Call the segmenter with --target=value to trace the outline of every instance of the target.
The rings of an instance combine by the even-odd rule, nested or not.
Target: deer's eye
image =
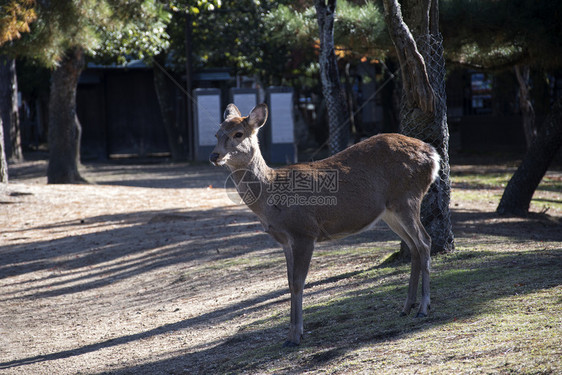
[[[244,135],[243,134],[242,132],[237,132],[236,134],[235,132],[234,138],[240,138]]]

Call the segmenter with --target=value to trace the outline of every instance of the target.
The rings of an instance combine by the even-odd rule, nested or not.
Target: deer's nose
[[[216,164],[217,161],[220,155],[219,153],[211,153],[209,159],[211,163]]]

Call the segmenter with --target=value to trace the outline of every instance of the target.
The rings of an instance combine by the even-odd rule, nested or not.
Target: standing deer
[[[260,152],[257,133],[267,120],[268,111],[265,103],[257,106],[244,118],[234,104],[229,104],[224,115],[225,119],[216,134],[217,144],[210,156],[210,162],[216,166],[226,165],[231,171],[231,176],[242,199],[259,218],[266,232],[282,245],[286,259],[288,279],[291,296],[290,328],[285,346],[299,346],[303,332],[302,295],[315,243],[336,238],[340,238],[372,228],[378,220],[383,220],[410,248],[412,261],[408,293],[401,315],[408,315],[415,304],[420,273],[422,277],[422,297],[417,317],[426,317],[430,308],[429,272],[431,239],[420,222],[420,206],[423,197],[438,174],[440,157],[433,147],[421,141],[398,134],[383,134],[374,136],[323,160],[292,165],[276,169],[269,168]]]

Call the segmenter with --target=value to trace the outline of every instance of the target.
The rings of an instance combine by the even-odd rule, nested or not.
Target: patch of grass
[[[467,202],[478,203],[489,203],[498,204],[501,198],[502,190],[486,190],[482,191],[476,190],[453,190],[451,196],[451,200],[453,203],[461,201]]]
[[[455,173],[451,175],[452,184],[454,188],[483,189],[487,189],[504,188],[511,177],[512,173]]]
[[[562,190],[562,176],[557,175],[549,176],[548,175],[544,177],[539,186],[539,190],[542,190],[555,192],[560,193]]]
[[[203,269],[205,271],[219,270],[228,271],[246,270],[248,271],[253,270],[266,269],[280,265],[279,259],[265,259],[262,257],[245,257],[239,256],[237,257],[219,259],[205,265]]]
[[[314,285],[305,291],[305,339],[299,348],[283,349],[280,342],[259,346],[228,362],[221,370],[234,373],[320,373],[324,374],[365,373],[501,373],[553,374],[562,371],[561,351],[562,321],[560,314],[560,302],[562,298],[562,250],[477,251],[460,248],[455,252],[434,258],[432,278],[432,311],[428,318],[399,317],[399,312],[406,294],[409,265],[403,264],[396,267],[368,268],[336,282],[343,288],[331,289],[330,283]],[[288,303],[280,306],[266,317],[248,325],[243,331],[249,340],[267,333],[284,332],[288,325]],[[308,302],[318,294],[322,296],[312,303]]]
[[[508,182],[512,178],[512,173],[466,173],[458,172],[452,174],[451,178],[453,190],[452,197],[452,201],[491,202],[498,203]],[[552,174],[544,177],[535,192],[530,205],[538,211],[546,211],[551,210],[561,212],[562,210],[562,178],[557,174]]]
[[[556,237],[546,232],[559,230],[559,226],[543,223],[544,231],[542,235],[524,219],[500,220],[492,214],[512,173],[493,172],[484,174],[466,173],[453,175],[453,201],[461,202],[480,216],[462,216],[455,252],[433,257],[431,278],[432,308],[428,318],[416,319],[414,310],[408,318],[398,316],[406,295],[410,269],[409,264],[386,262],[386,258],[398,249],[398,241],[387,236],[380,242],[371,242],[373,237],[363,237],[360,245],[344,241],[336,245],[319,246],[315,254],[304,297],[304,340],[298,348],[281,348],[289,323],[289,300],[276,304],[240,329],[240,339],[251,343],[216,369],[223,373],[306,374],[337,374],[360,373],[395,374],[487,373],[492,374],[562,374],[562,247]],[[540,185],[531,204],[562,210],[559,193],[562,189],[560,178],[547,176]]]

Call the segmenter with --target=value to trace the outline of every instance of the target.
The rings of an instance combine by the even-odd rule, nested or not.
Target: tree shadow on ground
[[[479,258],[491,256],[492,252],[472,251],[468,259],[451,258],[451,268],[462,260],[463,272],[449,273],[438,270],[432,275],[433,311],[428,319],[395,318],[406,295],[407,281],[394,279],[395,273],[382,273],[376,266],[330,276],[308,284],[305,293],[305,339],[300,349],[282,349],[281,345],[286,333],[289,308],[287,289],[279,289],[191,318],[163,325],[153,329],[71,349],[9,361],[1,362],[0,369],[4,369],[74,357],[165,334],[206,326],[211,322],[226,322],[243,314],[260,311],[267,317],[258,324],[252,321],[230,337],[188,348],[189,352],[171,353],[169,358],[125,368],[111,372],[115,374],[131,374],[240,372],[264,369],[272,362],[296,357],[297,350],[313,349],[314,354],[297,359],[290,372],[299,373],[324,363],[336,361],[350,351],[362,346],[399,340],[406,335],[449,323],[454,319],[472,318],[487,308],[489,302],[517,293],[523,294],[553,287],[562,283],[560,249],[550,250],[535,249],[527,252],[507,252],[493,261],[479,262]],[[36,271],[63,269],[65,278],[55,272],[46,277],[50,282],[45,288],[37,289],[30,285],[17,297],[0,293],[0,301],[21,298],[30,299],[52,297],[98,288],[113,282],[175,264],[223,260],[278,247],[261,229],[254,216],[246,210],[218,208],[209,210],[190,211],[172,210],[138,212],[85,218],[84,223],[62,222],[30,229],[65,228],[77,225],[101,226],[114,222],[122,223],[121,227],[90,233],[51,240],[44,240],[18,245],[5,245],[0,248],[0,278],[22,275]],[[469,244],[478,243],[483,236],[492,236],[496,242],[507,238],[523,241],[527,240],[562,241],[560,225],[538,217],[524,220],[503,220],[494,213],[477,211],[454,211],[455,234]],[[306,297],[315,294],[331,293],[341,281],[353,282],[355,287],[345,295],[325,304],[307,306]],[[374,238],[381,239],[397,238],[386,229],[377,229],[378,233],[369,232],[340,241],[340,245],[353,245]],[[188,182],[174,174],[163,183],[171,187]],[[512,273],[518,275],[524,283],[504,285]],[[286,313],[280,318],[270,312],[280,304]],[[242,281],[238,275],[229,275],[224,284]],[[397,265],[399,273],[407,274],[408,265]],[[144,179],[139,186],[155,183],[153,179]],[[88,265],[92,270],[84,274],[79,271]]]
[[[207,165],[200,164],[196,164],[178,163],[180,164],[150,165],[124,165],[106,164],[93,166],[91,174],[96,184],[138,187],[175,189],[173,188],[205,188],[210,185],[221,188],[225,186],[225,182],[229,173],[227,169],[223,168],[211,167]]]
[[[434,310],[427,319],[396,318],[407,288],[403,280],[398,280],[383,274],[375,267],[325,278],[308,285],[305,294],[305,338],[299,349],[282,349],[281,345],[287,326],[287,319],[271,316],[258,323],[250,323],[233,336],[208,343],[200,347],[189,347],[189,353],[177,353],[170,358],[104,373],[118,374],[219,373],[235,373],[267,369],[269,364],[295,355],[298,350],[312,349],[312,354],[299,358],[288,372],[295,373],[309,370],[322,363],[336,361],[348,352],[366,345],[398,340],[410,334],[461,319],[472,318],[489,307],[490,301],[517,294],[525,294],[554,287],[562,283],[560,249],[502,253],[501,257],[490,258],[492,252],[476,252],[455,256],[450,259],[451,264],[444,263],[444,269],[437,271],[432,278]],[[164,325],[145,332],[125,336],[69,350],[0,363],[0,370],[33,363],[68,358],[168,333],[194,329],[210,323],[226,322],[237,316],[259,310],[270,310],[278,304],[283,303],[288,316],[288,289],[277,290],[195,317]],[[354,281],[356,288],[327,303],[306,307],[306,296],[312,293],[328,293],[336,282],[348,279]],[[504,283],[515,273],[524,283]],[[453,265],[456,272],[444,272]],[[400,272],[406,272],[407,266],[403,265]]]
[[[305,308],[305,337],[300,347],[295,349],[280,347],[288,325],[286,319],[277,324],[277,318],[270,318],[274,323],[265,328],[254,329],[251,324],[232,337],[207,344],[204,348],[196,348],[194,352],[176,355],[171,358],[109,372],[113,374],[140,374],[249,373],[267,371],[272,363],[285,360],[285,370],[279,369],[278,373],[301,373],[315,369],[320,365],[332,362],[336,363],[347,353],[364,346],[390,341],[396,341],[415,333],[454,321],[473,318],[489,307],[489,302],[517,294],[526,294],[554,287],[562,283],[560,249],[548,251],[535,251],[523,253],[507,253],[499,259],[482,264],[477,260],[493,253],[477,252],[468,256],[473,260],[466,263],[461,272],[439,273],[432,278],[437,292],[433,299],[435,309],[427,319],[415,319],[411,317],[396,318],[402,301],[406,293],[406,286],[400,281],[390,281],[380,285],[384,292],[369,287],[371,281],[368,277],[363,281],[365,287],[354,290],[343,297],[328,303]],[[497,287],[515,271],[525,284],[513,284]],[[334,281],[329,278],[318,282],[315,286],[323,286],[315,293],[326,293]],[[439,294],[439,288],[446,285],[446,294]],[[544,277],[553,270],[556,277]],[[545,273],[533,272],[541,267]],[[477,293],[467,293],[467,290],[477,290]],[[345,278],[354,277],[358,275],[346,275]],[[286,304],[288,316],[288,300]]]
[[[40,280],[36,278],[22,282],[30,284],[27,288],[20,289],[18,296],[10,296],[0,290],[0,302],[11,299],[52,297],[100,287],[156,269],[195,261],[202,262],[211,262],[218,259],[226,259],[266,249],[276,245],[265,233],[261,233],[261,226],[250,212],[234,207],[203,210],[181,211],[177,210],[149,211],[91,217],[78,221],[64,221],[45,226],[26,228],[21,232],[57,228],[61,230],[74,226],[87,226],[96,231],[89,233],[82,233],[51,240],[44,240],[0,246],[0,280],[38,271],[50,271],[48,276],[43,277],[51,281],[38,288],[33,284]],[[247,238],[248,232],[254,237],[250,243]],[[120,224],[111,229],[113,223]],[[6,285],[11,285],[9,279]]]
[[[81,173],[90,183],[102,185],[113,185],[137,187],[174,189],[179,188],[204,188],[210,185],[214,187],[223,187],[229,173],[226,168],[218,168],[202,163],[171,163],[160,160],[142,163],[136,159],[129,161],[112,160],[107,162],[84,163]],[[43,178],[46,182],[47,161],[40,156],[27,154],[25,162],[10,165],[9,169],[11,181],[18,182]]]
[[[463,238],[468,238],[488,236],[503,237],[508,237],[512,240],[520,241],[529,240],[556,241],[562,241],[562,223],[560,219],[543,214],[530,214],[527,218],[509,217],[502,217],[494,212],[487,212],[475,210],[452,210],[452,214],[453,230],[456,237]]]

